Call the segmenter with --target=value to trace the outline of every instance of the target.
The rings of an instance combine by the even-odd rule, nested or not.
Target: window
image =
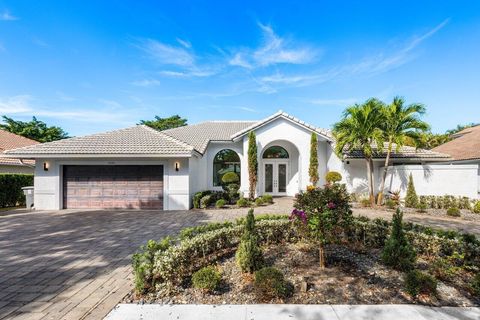
[[[225,173],[229,172],[233,172],[237,173],[240,179],[240,159],[237,153],[230,149],[223,149],[216,154],[213,163],[213,186],[222,186],[222,177]]]
[[[287,159],[289,158],[289,154],[288,153],[283,147],[279,146],[272,146],[270,147],[264,151],[263,156],[264,159]]]

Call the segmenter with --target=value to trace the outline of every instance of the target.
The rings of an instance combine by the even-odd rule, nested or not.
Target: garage
[[[68,209],[110,209],[114,208],[129,209],[163,209],[163,195],[164,191],[163,174],[163,165],[65,165],[63,168],[63,208]]]

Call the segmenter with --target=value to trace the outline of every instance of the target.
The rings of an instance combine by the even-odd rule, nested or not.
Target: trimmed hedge
[[[27,174],[0,174],[0,207],[14,207],[18,205],[25,205],[25,197],[21,188],[28,186],[33,186],[33,175]]]

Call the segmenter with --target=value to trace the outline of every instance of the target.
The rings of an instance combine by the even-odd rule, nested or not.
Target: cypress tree
[[[407,188],[407,192],[405,200],[405,206],[411,208],[416,208],[418,204],[418,198],[414,185],[412,174],[410,172],[409,179]]]
[[[318,153],[317,140],[317,136],[313,131],[311,135],[310,155],[309,174],[312,185],[316,186],[319,179],[318,172]]]
[[[263,253],[259,245],[257,233],[255,227],[255,221],[253,211],[253,209],[250,209],[247,215],[244,227],[244,232],[242,236],[241,241],[238,248],[236,252],[236,259],[237,263],[240,267],[243,272],[253,273],[253,272],[262,268],[264,263]]]
[[[253,200],[255,198],[255,194],[257,181],[258,161],[257,156],[257,148],[255,132],[251,131],[248,137],[249,141],[248,142],[248,162],[249,184],[249,198]]]

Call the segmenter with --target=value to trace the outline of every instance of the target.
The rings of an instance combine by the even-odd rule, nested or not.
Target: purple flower
[[[306,223],[307,220],[307,216],[305,212],[301,210],[295,209],[294,209],[291,214],[289,219],[292,220],[298,219],[302,221],[304,223]]]
[[[327,205],[328,209],[335,209],[336,208],[336,204],[332,202],[329,202]]]

